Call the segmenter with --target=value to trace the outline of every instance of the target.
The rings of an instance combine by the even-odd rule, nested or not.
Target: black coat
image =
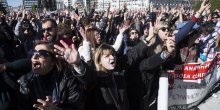
[[[117,66],[115,71],[111,73],[102,73],[100,74],[105,74],[105,75],[106,76],[101,75],[92,69],[90,70],[94,72],[87,73],[83,76],[83,80],[86,82],[88,93],[87,95],[88,99],[86,105],[86,110],[129,110],[129,104],[127,94],[127,84],[130,80],[127,80],[128,75],[126,75],[126,71],[130,70],[133,66],[137,64],[144,58],[145,54],[144,52],[147,47],[142,41],[135,46],[131,49],[129,51],[126,55],[120,56],[117,61]],[[133,73],[134,76],[133,79],[139,79],[138,75],[134,75],[137,73]],[[140,94],[134,94],[138,96]],[[110,75],[106,75],[106,74],[109,74]],[[129,99],[132,100],[134,99]]]
[[[37,99],[40,99],[45,100],[47,96],[51,96],[53,101],[58,101],[58,103],[56,103],[56,106],[62,109],[69,110],[83,110],[84,104],[83,88],[82,87],[80,83],[77,79],[73,74],[72,72],[76,72],[74,70],[70,71],[70,69],[68,69],[59,74],[56,70],[57,69],[53,69],[51,72],[44,76],[42,76],[35,74],[31,72],[24,76],[20,78],[19,82],[21,86],[20,87],[20,92],[23,93],[19,95],[19,99],[18,104],[19,103],[18,109],[23,110],[30,110],[34,109],[32,105],[37,103]]]
[[[15,76],[14,78],[13,74],[9,73],[0,73],[0,110],[16,110],[16,103],[17,101],[16,94],[18,94],[18,90],[17,92],[16,90],[18,86],[18,84],[14,80]]]
[[[96,77],[92,85],[87,86],[87,97],[86,106],[85,110],[128,110],[128,101],[126,93],[126,88],[124,76],[123,72],[119,73],[120,72],[114,72],[110,74],[103,73],[99,74],[100,73],[95,73]],[[101,75],[101,74],[105,74],[106,75]]]

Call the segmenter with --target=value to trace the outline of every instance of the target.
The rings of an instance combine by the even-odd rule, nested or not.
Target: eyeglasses
[[[163,30],[161,31],[165,32],[170,30],[166,27],[162,27],[158,30]]]
[[[55,55],[53,53],[45,50],[37,50],[39,51],[35,50],[34,50],[32,54],[32,58],[34,56],[38,58],[40,57],[40,58],[53,57]]]
[[[50,28],[46,28],[42,29],[42,31],[43,33],[47,31],[47,32],[51,32],[53,28],[54,27],[48,27]]]

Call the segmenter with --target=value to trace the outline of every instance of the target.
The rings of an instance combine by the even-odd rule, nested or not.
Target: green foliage
[[[37,5],[33,4],[32,7],[32,12],[36,12],[37,9]]]
[[[218,0],[210,0],[211,6],[211,10],[214,11],[216,9],[220,9],[220,1]],[[194,9],[197,10],[199,9],[202,2],[203,1],[197,1],[195,4],[195,5]]]

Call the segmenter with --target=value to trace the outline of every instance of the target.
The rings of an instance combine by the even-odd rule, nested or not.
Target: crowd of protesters
[[[192,9],[186,9],[181,5],[172,8],[164,7],[154,7],[152,3],[149,9],[140,9],[130,10],[124,5],[123,9],[119,10],[110,10],[110,4],[108,10],[99,12],[95,10],[95,3],[90,12],[79,12],[76,6],[73,11],[65,11],[57,13],[38,13],[25,10],[21,10],[17,12],[12,11],[7,16],[1,13],[0,28],[0,110],[30,110],[34,109],[47,110],[157,110],[157,100],[160,74],[164,70],[172,70],[177,65],[188,63],[201,63],[212,60],[220,49],[220,10],[209,11],[211,6],[208,0],[204,0],[199,9],[195,11]]]

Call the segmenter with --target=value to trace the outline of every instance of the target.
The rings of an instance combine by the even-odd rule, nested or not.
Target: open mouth
[[[111,65],[115,65],[115,61],[111,61],[110,63]]]
[[[39,62],[33,62],[32,65],[32,69],[35,70],[40,68],[41,67],[41,63]]]

